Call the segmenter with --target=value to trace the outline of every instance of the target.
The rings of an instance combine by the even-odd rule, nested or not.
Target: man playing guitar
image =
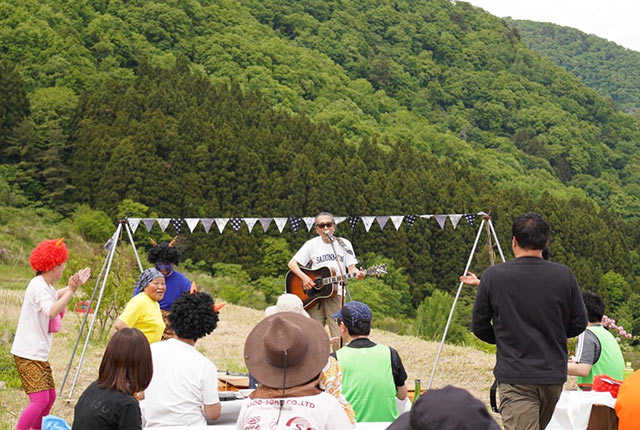
[[[314,286],[313,280],[301,270],[300,265],[311,265],[310,269],[317,269],[321,267],[328,267],[338,274],[355,273],[357,279],[365,279],[365,272],[356,268],[357,260],[351,243],[345,238],[336,238],[335,243],[331,243],[336,229],[335,221],[332,213],[322,212],[315,217],[315,228],[318,236],[305,242],[288,264],[289,270],[303,281],[303,289],[308,290]],[[335,296],[319,300],[307,309],[309,316],[322,324],[328,324],[331,338],[337,338],[340,334],[339,328],[336,322],[331,316],[340,310],[343,291],[341,284]]]

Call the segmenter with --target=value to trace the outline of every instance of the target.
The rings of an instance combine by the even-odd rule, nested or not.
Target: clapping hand
[[[91,274],[91,271],[89,267],[80,270],[71,276],[69,280],[69,288],[74,292],[88,280]]]

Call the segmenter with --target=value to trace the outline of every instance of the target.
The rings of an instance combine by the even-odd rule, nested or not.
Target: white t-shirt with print
[[[41,275],[33,278],[29,283],[26,289],[14,341],[11,350],[12,354],[23,358],[40,361],[47,361],[51,346],[53,334],[49,332],[49,324],[50,320],[49,316],[51,307],[57,299],[57,293],[54,287],[47,283]]]
[[[336,240],[334,243],[338,256],[337,259],[331,243],[324,242],[320,236],[307,240],[294,256],[293,259],[301,265],[317,269],[321,267],[327,267],[335,271],[336,274],[340,275],[339,261],[345,276],[348,272],[348,267],[352,265],[356,265],[358,261],[355,256],[351,242],[349,240],[341,238],[345,245],[346,249]],[[342,289],[341,285],[337,294],[342,294]]]
[[[150,384],[145,391],[144,412],[147,427],[207,425],[203,405],[211,405],[219,403],[217,371],[216,366],[193,346],[176,339],[169,339],[164,341],[156,342],[150,345],[152,354],[153,368],[153,376]]]
[[[235,430],[289,430],[294,429],[317,430],[347,430],[353,428],[346,414],[337,399],[324,391],[318,395],[280,399],[248,399],[241,408]]]

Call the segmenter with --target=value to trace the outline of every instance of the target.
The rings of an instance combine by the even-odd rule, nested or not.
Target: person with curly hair
[[[140,407],[136,398],[136,394],[145,390],[151,380],[153,372],[149,343],[143,333],[135,328],[123,328],[114,334],[108,344],[103,355],[98,374],[98,379],[90,384],[80,397],[75,407],[74,412],[73,430],[142,430],[142,425]]]
[[[42,418],[48,414],[56,399],[54,382],[48,358],[51,349],[53,334],[61,329],[61,319],[68,303],[76,292],[90,277],[90,268],[85,268],[72,275],[67,286],[56,291],[52,284],[62,278],[68,256],[68,250],[62,238],[41,241],[30,255],[30,265],[37,274],[29,283],[26,289],[19,319],[11,351],[24,389],[29,398],[29,403],[22,413],[17,424],[17,430],[40,429]]]
[[[220,416],[221,406],[217,389],[217,367],[195,348],[196,341],[211,333],[216,328],[218,317],[212,297],[204,291],[192,294],[184,293],[174,301],[169,316],[169,320],[174,329],[176,337],[151,345],[154,374],[150,384],[145,393],[144,415],[147,427],[207,425],[207,419],[214,420]]]
[[[160,308],[165,324],[165,329],[161,339],[164,340],[174,337],[174,333],[168,319],[171,307],[175,299],[185,292],[193,293],[197,292],[196,284],[190,280],[183,274],[174,269],[180,260],[180,251],[174,246],[177,236],[170,243],[162,242],[158,244],[152,241],[153,246],[148,252],[147,257],[149,262],[159,271],[165,276],[166,291],[164,297],[159,301]],[[136,295],[141,291],[138,284],[133,294]]]

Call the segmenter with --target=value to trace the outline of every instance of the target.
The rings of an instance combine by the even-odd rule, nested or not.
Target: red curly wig
[[[38,244],[31,254],[29,259],[31,267],[37,272],[42,273],[52,270],[56,266],[65,262],[68,257],[68,250],[62,239],[44,240]]]

